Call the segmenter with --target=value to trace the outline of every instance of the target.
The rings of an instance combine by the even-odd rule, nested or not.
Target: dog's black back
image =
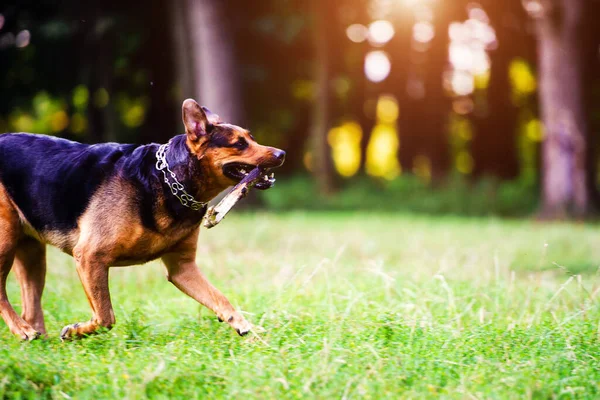
[[[126,170],[127,165],[135,165],[138,171],[147,152],[142,146],[128,144],[106,143],[94,145],[87,145],[54,137],[19,133],[0,135],[0,179],[11,197],[31,225],[38,231],[55,230],[61,231],[75,228],[79,217],[83,214],[91,198],[101,184],[118,173],[132,173]],[[130,162],[123,162],[126,158]]]

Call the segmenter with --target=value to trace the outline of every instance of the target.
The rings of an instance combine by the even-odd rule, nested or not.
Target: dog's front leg
[[[115,322],[115,318],[111,302],[109,290],[109,285],[108,262],[99,254],[76,247],[73,253],[76,261],[78,273],[93,312],[91,320],[66,326],[61,332],[61,339],[66,339],[85,336],[96,333],[101,329],[111,329]]]
[[[167,278],[171,282],[180,290],[200,303],[213,311],[221,321],[226,321],[235,329],[237,333],[243,336],[250,331],[251,326],[239,312],[235,310],[227,298],[216,288],[208,281],[195,262],[195,244],[192,252],[190,248],[177,253],[171,253],[162,257],[167,269]]]

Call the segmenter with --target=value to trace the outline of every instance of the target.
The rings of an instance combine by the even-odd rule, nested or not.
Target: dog
[[[166,144],[139,145],[112,143],[88,145],[54,137],[22,133],[7,133],[0,136],[0,313],[12,333],[25,340],[32,340],[47,334],[41,304],[46,272],[46,243],[55,246],[75,259],[77,271],[92,310],[91,320],[65,326],[59,336],[64,340],[87,336],[113,327],[115,319],[109,291],[109,267],[139,264],[160,258],[165,265],[167,279],[183,292],[214,312],[220,321],[225,321],[241,335],[247,334],[252,327],[222,293],[209,282],[196,264],[196,251],[201,221],[207,209],[207,203],[228,187],[237,183],[256,166],[262,167],[266,173],[254,187],[263,190],[270,188],[275,181],[266,172],[283,164],[285,157],[283,150],[258,144],[247,130],[221,121],[219,117],[192,99],[183,101],[182,112],[185,134],[175,136]],[[7,277],[13,266],[20,285],[22,300],[22,316],[18,315],[10,304],[6,290]]]

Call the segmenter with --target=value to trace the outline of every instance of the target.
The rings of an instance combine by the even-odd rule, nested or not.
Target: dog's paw
[[[252,326],[240,313],[236,311],[228,317],[227,322],[240,336],[244,336],[250,332],[252,328]]]
[[[68,325],[63,328],[60,333],[60,335],[61,341],[65,341],[70,340],[79,336],[78,331],[79,323],[75,323],[75,324]]]
[[[43,335],[32,327],[23,327],[17,331],[13,333],[20,337],[22,341],[31,341],[39,339]]]

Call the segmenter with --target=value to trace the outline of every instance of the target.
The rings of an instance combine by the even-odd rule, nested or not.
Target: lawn
[[[13,337],[0,321],[0,397],[95,398],[425,398],[598,398],[600,394],[600,310],[599,306],[600,226],[580,224],[542,224],[531,221],[422,217],[392,214],[338,213],[242,214],[234,211],[220,226],[201,233],[198,261],[208,276],[264,332],[242,337],[168,283],[158,262],[131,268],[116,268],[111,271],[111,289],[117,324],[111,332],[78,341],[62,343],[57,336],[63,325],[89,319],[91,313],[71,258],[51,249],[49,253],[49,275],[43,299],[49,338],[27,344]],[[18,286],[11,276],[8,294],[19,309]]]

